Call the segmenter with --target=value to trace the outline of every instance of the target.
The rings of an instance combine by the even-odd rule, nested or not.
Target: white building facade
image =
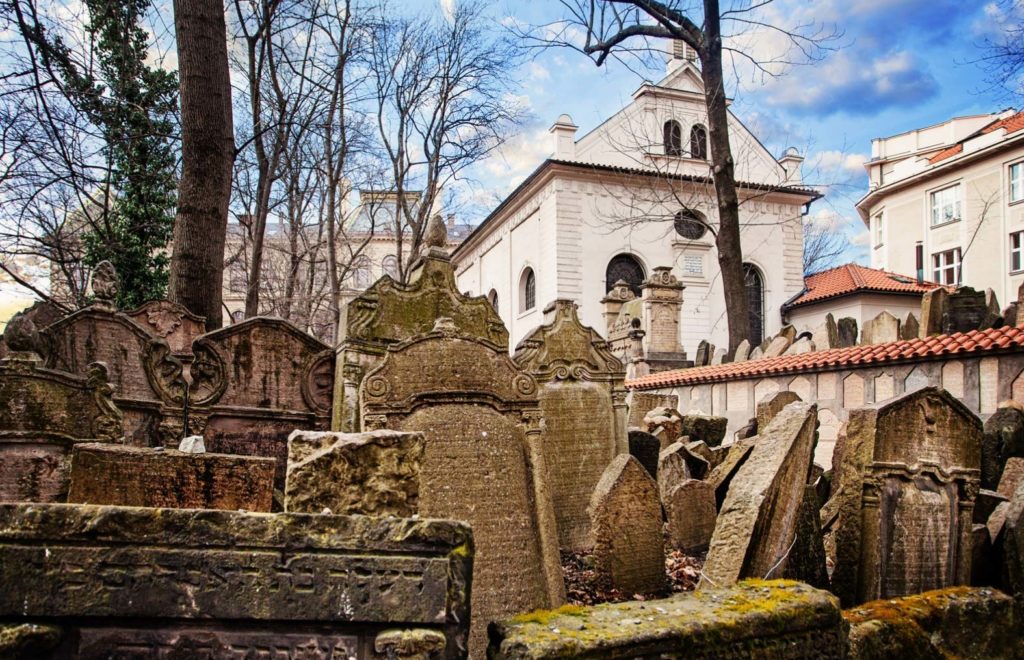
[[[718,218],[707,143],[707,116],[699,72],[691,61],[674,59],[668,76],[657,84],[645,83],[634,93],[632,102],[585,136],[578,138],[571,118],[563,114],[553,126],[554,152],[462,242],[453,254],[459,286],[465,292],[490,297],[509,329],[512,347],[541,321],[544,306],[559,297],[577,301],[582,322],[605,333],[602,300],[616,280],[625,280],[639,297],[640,284],[656,267],[667,266],[685,286],[680,328],[682,346],[691,357],[701,339],[727,346],[728,331],[715,240]],[[735,117],[730,115],[730,135],[740,196],[741,237],[756,335],[769,336],[781,327],[780,306],[802,290],[802,217],[817,194],[800,186],[800,156],[790,153],[777,161]]]
[[[1009,110],[998,113],[954,118],[944,123],[872,141],[872,159],[866,165],[871,190],[857,203],[858,212],[871,233],[871,261],[873,267],[916,275],[946,285],[967,285],[979,290],[991,288],[1003,304],[1016,299],[1018,288],[1024,280],[1024,114]]]

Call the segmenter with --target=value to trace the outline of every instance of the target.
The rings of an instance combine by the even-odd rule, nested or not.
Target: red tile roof
[[[963,143],[959,143],[942,150],[928,158],[930,165],[953,156],[962,152],[963,150]]]
[[[1002,351],[1024,351],[1024,326],[1018,326],[933,336],[926,339],[916,339],[871,345],[865,345],[732,363],[661,372],[626,381],[627,389],[648,390],[667,387],[700,384],[778,375],[798,372],[843,369],[883,363],[966,354],[975,354]]]
[[[963,142],[979,135],[993,132],[1000,129],[1006,129],[1007,133],[1012,133],[1024,129],[1024,111],[1020,111],[1015,114],[1005,118],[996,120],[987,125],[956,144],[942,150],[928,158],[930,164],[934,164],[960,153],[963,151]]]
[[[783,309],[790,309],[798,306],[859,292],[877,292],[921,295],[941,285],[931,282],[917,283],[916,279],[882,270],[874,269],[851,263],[805,277],[804,281],[805,287],[803,292],[796,298],[786,303]]]

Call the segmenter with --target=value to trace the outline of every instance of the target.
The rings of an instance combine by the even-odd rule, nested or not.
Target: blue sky
[[[965,0],[776,0],[766,18],[782,24],[816,24],[843,32],[824,61],[791,68],[775,79],[755,76],[741,62],[732,80],[733,110],[777,157],[789,146],[797,147],[806,157],[804,173],[806,183],[828,185],[826,198],[815,203],[812,212],[818,220],[844,235],[850,241],[846,259],[867,262],[867,233],[852,204],[866,191],[867,181],[862,164],[870,156],[870,140],[941,122],[953,116],[992,112],[1019,104],[1018,100],[987,84],[985,71],[978,63],[984,39],[998,30],[1002,18],[998,4]],[[547,129],[562,112],[570,114],[583,135],[628,102],[643,78],[618,63],[600,69],[580,53],[565,49],[539,51],[517,70],[521,99],[533,116],[499,154],[476,168],[482,208],[493,208],[485,200],[503,197],[551,151]],[[496,20],[537,25],[557,20],[563,13],[560,4],[551,0],[509,1],[493,5]],[[745,48],[769,53],[776,44],[768,33],[743,36]],[[665,74],[663,66],[645,73],[653,81]],[[439,0],[443,8],[455,0]]]

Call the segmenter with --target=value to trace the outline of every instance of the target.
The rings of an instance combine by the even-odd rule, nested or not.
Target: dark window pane
[[[674,221],[674,228],[678,235],[689,240],[697,240],[703,237],[706,232],[706,226],[697,213],[687,209],[676,213]]]
[[[535,289],[536,287],[535,276],[532,270],[527,272],[525,286],[525,292],[524,296],[525,300],[525,309],[532,309],[535,305]]]
[[[690,149],[691,157],[695,159],[707,160],[708,149],[707,142],[707,131],[702,125],[698,124],[691,127],[690,138]]]
[[[623,280],[628,284],[631,290],[638,298],[641,294],[640,286],[645,278],[643,267],[636,258],[627,254],[621,254],[613,258],[609,263],[606,270],[606,292],[610,291],[618,280]]]
[[[663,131],[663,139],[666,155],[673,156],[683,156],[682,145],[681,127],[678,122],[671,120],[664,124]]]
[[[750,264],[744,264],[744,272],[746,291],[748,299],[751,330],[750,342],[753,347],[759,344],[764,340],[764,320],[763,279],[758,269]]]

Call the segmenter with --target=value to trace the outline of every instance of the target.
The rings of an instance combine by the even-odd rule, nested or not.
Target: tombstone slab
[[[908,312],[900,327],[900,333],[899,338],[902,340],[909,340],[918,338],[920,334],[920,325],[918,319],[912,312]]]
[[[708,546],[714,531],[717,514],[714,486],[709,482],[692,479],[688,479],[674,486],[663,498],[667,523],[668,538],[670,546],[687,553],[703,552]]]
[[[806,337],[801,337],[787,348],[784,354],[787,355],[798,355],[808,353],[817,350],[815,345],[811,339]]]
[[[791,344],[791,340],[787,337],[780,334],[773,338],[769,344],[764,350],[763,355],[766,358],[778,357],[784,354]]]
[[[86,658],[115,657],[306,657],[313,650],[328,657],[366,658],[381,628],[425,629],[443,634],[446,644],[440,658],[466,658],[473,542],[467,525],[450,521],[349,516],[241,513],[237,512],[78,505],[0,504],[0,616],[5,622],[58,624],[64,631],[62,657]]]
[[[838,339],[838,347],[848,347],[857,345],[858,341],[858,325],[856,319],[849,317],[844,317],[839,319],[837,323]]]
[[[731,482],[744,462],[749,456],[758,437],[754,437],[738,441],[724,449],[725,454],[705,479],[714,486],[716,493],[716,504],[720,508],[724,502]]]
[[[878,344],[898,341],[900,338],[900,320],[887,311],[882,311],[876,317],[864,323],[861,341],[862,344]]]
[[[267,512],[271,510],[275,461],[269,458],[208,453],[189,453],[171,449],[162,450],[105,443],[85,443],[74,446],[68,499],[71,503],[192,509],[217,509]]]
[[[997,507],[996,512],[1001,513],[1001,522],[990,519],[989,530],[993,540],[1000,539],[1002,550],[1002,563],[999,579],[999,587],[1019,600],[1024,594],[1024,483],[1016,491],[1010,501]],[[992,518],[996,518],[998,513],[993,513]],[[993,523],[999,528],[993,530]]]
[[[423,434],[379,430],[360,434],[296,431],[290,435],[284,506],[285,511],[297,513],[319,513],[325,509],[335,514],[407,517],[418,514],[420,473],[424,450]]]
[[[628,436],[628,444],[629,454],[638,460],[641,465],[653,479],[658,480],[658,462],[661,449],[661,442],[656,436],[636,429],[630,429]]]
[[[665,560],[661,510],[656,483],[636,459],[626,454],[620,454],[609,464],[591,498],[590,511],[596,569],[611,587],[628,594],[641,594],[659,591],[665,584]]]
[[[839,333],[837,324],[832,314],[827,313],[824,322],[813,330],[812,335],[812,341],[816,350],[828,350],[839,347]]]
[[[941,333],[946,334],[982,329],[988,315],[989,308],[986,302],[985,293],[967,286],[963,286],[948,295],[944,312],[941,319]]]
[[[789,391],[782,391],[769,395],[757,403],[756,412],[757,428],[767,428],[768,424],[789,404],[801,400],[800,396],[793,392]]]
[[[644,428],[643,419],[651,409],[662,407],[678,410],[678,395],[667,395],[633,390],[627,395],[628,409],[627,428]]]
[[[694,366],[697,367],[709,365],[714,352],[714,346],[705,340],[701,340],[698,345],[695,357]]]
[[[691,478],[687,460],[690,455],[681,441],[669,445],[659,453],[657,473],[657,480],[660,499],[664,502],[668,493],[681,483]]]
[[[764,351],[759,345],[751,351],[748,360],[756,360],[764,357]]]
[[[682,422],[682,416],[677,410],[665,407],[658,407],[648,412],[644,418],[644,426],[648,433],[658,436],[664,448],[681,436]],[[658,428],[662,429],[659,434],[654,431]]]
[[[982,448],[981,487],[993,490],[997,488],[1006,461],[1012,457],[1024,457],[1024,412],[1017,407],[1004,405],[999,407],[985,422]]]
[[[728,424],[728,419],[724,417],[692,414],[683,415],[680,430],[680,435],[689,437],[691,442],[702,441],[710,447],[716,447],[722,444]]]
[[[786,407],[759,435],[749,456],[739,469],[722,504],[703,570],[701,585],[730,585],[745,577],[769,578],[787,573],[790,558],[789,552],[796,540],[798,516],[813,456],[817,407],[811,403],[795,402]]]
[[[800,502],[796,523],[795,539],[786,559],[783,577],[804,582],[819,589],[827,589],[829,585],[825,550],[819,515],[819,501],[816,488],[813,482],[805,485],[803,497]]]
[[[979,489],[982,429],[980,420],[957,399],[944,390],[930,386],[890,400],[850,411],[832,497],[838,518],[835,537],[836,564],[832,579],[834,592],[848,605],[878,598],[890,598],[969,582],[971,571],[971,541],[973,501]]]
[[[1007,460],[1002,473],[997,490],[997,493],[1007,498],[1011,498],[1016,491],[1019,485],[1024,482],[1024,458],[1018,457],[1012,457]]]
[[[740,362],[745,361],[750,358],[751,347],[750,343],[747,339],[743,339],[737,347],[732,362]]]

